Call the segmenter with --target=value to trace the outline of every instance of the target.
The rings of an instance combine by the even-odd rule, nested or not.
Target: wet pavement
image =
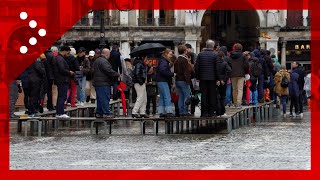
[[[304,113],[304,118],[301,120],[276,118],[271,122],[258,123],[253,125],[234,130],[229,134],[224,135],[214,134],[195,134],[165,135],[161,131],[159,136],[153,136],[151,126],[146,130],[150,135],[140,135],[139,122],[133,122],[121,123],[116,124],[112,135],[90,135],[89,129],[83,130],[59,131],[59,133],[49,134],[49,136],[39,138],[34,136],[25,138],[13,132],[10,139],[10,166],[12,170],[19,169],[179,169],[201,169],[205,170],[214,169],[311,169],[310,140],[310,113]]]

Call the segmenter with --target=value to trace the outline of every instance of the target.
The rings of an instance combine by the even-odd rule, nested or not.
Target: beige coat
[[[288,87],[286,88],[281,87],[281,82],[283,77],[286,75],[290,82],[290,75],[287,70],[280,70],[280,71],[276,73],[274,80],[275,82],[275,86],[274,90],[277,95],[280,96],[288,96],[289,94],[289,89]]]

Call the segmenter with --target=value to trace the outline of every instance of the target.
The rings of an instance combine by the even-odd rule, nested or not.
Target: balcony
[[[175,26],[176,18],[159,18],[159,26]]]
[[[141,26],[154,26],[155,24],[155,19],[153,18],[138,18],[138,25]]]
[[[100,26],[100,18],[93,18],[83,17],[82,19],[75,24],[75,26],[87,27],[88,26]],[[108,26],[110,25],[111,21],[110,17],[106,17],[108,18],[105,18],[105,25]]]

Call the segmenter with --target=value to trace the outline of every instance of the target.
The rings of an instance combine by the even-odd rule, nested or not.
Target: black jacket
[[[156,74],[156,81],[159,82],[169,82],[170,80],[174,75],[173,71],[172,73],[170,69],[170,64],[168,60],[166,60],[162,55],[159,60]]]
[[[53,52],[50,50],[48,50],[44,53],[46,57],[46,59],[44,63],[46,74],[48,80],[54,80],[54,66],[55,58]]]
[[[272,75],[273,74],[273,70],[274,68],[272,60],[270,56],[267,56],[267,51],[265,50],[261,50],[260,53],[261,57],[265,60],[265,64],[263,65],[264,73],[265,78],[266,78]]]
[[[231,72],[231,68],[227,62],[224,60],[226,59],[218,58],[217,63],[217,68],[218,78],[219,76],[218,80],[220,81],[223,80],[226,84],[227,82],[230,77]]]
[[[74,72],[79,71],[80,69],[79,64],[77,60],[73,55],[69,55],[67,59],[68,65],[69,65],[69,69]]]
[[[28,69],[29,82],[34,82],[39,83],[43,80],[45,79],[46,75],[45,69],[40,58],[38,58]]]
[[[244,56],[242,51],[235,50],[230,53],[230,58],[231,58],[230,62],[232,70],[230,77],[232,78],[235,77],[245,77],[245,74],[247,74],[249,69],[249,65],[248,62]]]
[[[109,61],[111,65],[113,70],[116,72],[120,72],[121,75],[122,73],[122,67],[121,60],[121,56],[120,52],[113,50],[110,52],[110,56]]]
[[[303,67],[300,66],[298,67],[294,69],[293,68],[293,72],[297,73],[299,76],[298,80],[298,84],[300,92],[304,91],[303,90],[305,81],[304,78],[306,75],[304,70]]]
[[[195,67],[196,78],[199,80],[213,80],[215,81],[219,79],[218,77],[217,68],[217,56],[212,49],[204,49],[203,51],[198,54],[196,62]]]
[[[80,67],[81,65],[83,69],[83,75],[85,76],[90,73],[90,63],[89,59],[88,59],[84,57],[77,57],[76,60]]]
[[[70,82],[70,75],[69,70],[70,72],[69,66],[67,62],[64,57],[60,54],[56,57],[55,67],[54,69],[55,81],[56,85],[67,84]]]
[[[133,83],[140,83],[138,84],[143,85],[145,83],[147,76],[146,66],[144,64],[143,60],[139,59],[136,59],[134,63],[133,78],[132,76]]]
[[[113,84],[114,80],[118,77],[119,77],[119,74],[113,70],[111,65],[107,59],[104,57],[102,56],[100,57],[94,61],[93,66],[93,86],[99,86],[97,87],[105,86],[109,86]]]

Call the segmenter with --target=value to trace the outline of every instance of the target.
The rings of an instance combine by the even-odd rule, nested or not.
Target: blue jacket
[[[169,82],[170,80],[174,75],[174,74],[172,71],[171,73],[170,66],[168,59],[167,61],[162,55],[159,60],[157,70],[156,77],[156,81],[159,82]]]
[[[290,76],[289,91],[289,95],[292,96],[298,97],[299,95],[299,86],[298,84],[299,74],[295,72],[292,72]]]

